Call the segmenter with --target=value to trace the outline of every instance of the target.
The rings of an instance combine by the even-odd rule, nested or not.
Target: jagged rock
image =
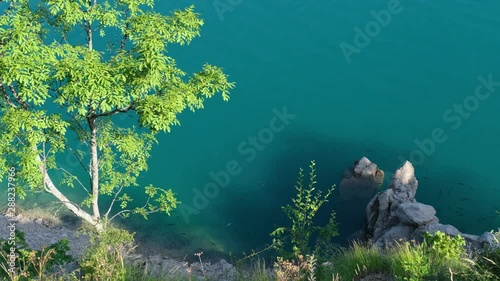
[[[371,240],[376,246],[383,247],[387,246],[398,240],[414,240],[421,242],[423,239],[422,235],[427,232],[433,234],[439,231],[451,236],[461,235],[466,240],[466,251],[470,253],[477,249],[482,250],[485,246],[494,247],[500,247],[495,236],[487,232],[480,236],[462,233],[452,225],[444,225],[439,223],[439,219],[435,216],[436,212],[434,207],[417,202],[415,197],[418,186],[418,182],[415,176],[415,171],[413,165],[407,161],[397,170],[388,186],[388,189],[375,195],[367,205],[366,210],[364,234],[365,239]]]
[[[127,262],[141,267],[144,271],[156,276],[161,277],[175,275],[189,279],[191,275],[194,280],[205,280],[204,275],[209,280],[218,280],[225,281],[234,280],[236,275],[236,268],[224,260],[203,263],[203,271],[199,262],[189,265],[188,263],[157,255],[151,256],[145,256],[137,254],[133,254],[126,257]],[[6,216],[0,215],[0,225],[6,226],[9,222],[16,221],[16,229],[22,231],[25,235],[26,242],[30,248],[38,250],[45,246],[55,243],[64,238],[68,239],[70,248],[69,254],[78,260],[82,257],[85,252],[90,246],[89,237],[82,233],[63,227],[58,228],[45,226],[41,219],[30,220],[20,215],[11,220],[7,220]],[[71,262],[60,267],[66,272],[71,272],[79,267],[77,262]],[[0,239],[5,239],[10,235],[8,227],[0,227]]]
[[[78,233],[72,230],[65,228],[55,228],[44,225],[42,219],[31,220],[19,215],[11,220],[16,222],[16,229],[24,233],[27,245],[32,249],[40,250],[43,246],[47,246],[56,243],[64,238],[68,239],[70,249],[68,254],[77,259],[81,258],[90,245],[89,238],[87,235]],[[5,227],[0,227],[0,239],[6,239],[9,235],[9,229]],[[0,215],[0,225],[7,225],[9,221],[5,217]]]
[[[377,165],[365,157],[362,157],[356,164],[354,167],[354,176],[357,177],[365,179],[372,180],[377,183],[381,184],[383,180],[383,171],[379,169],[378,169]]]
[[[481,247],[493,248],[497,248],[500,247],[500,241],[498,241],[498,238],[493,235],[493,234],[489,232],[485,232],[479,237],[478,241],[481,245]]]
[[[141,255],[132,255],[126,258],[132,264],[140,267],[151,276],[163,277],[164,276],[175,276],[181,278],[191,279],[192,276],[199,280],[234,280],[237,273],[236,268],[223,259],[214,263],[210,262],[205,262],[202,264],[199,262],[195,262],[191,264],[179,261],[169,258],[156,255],[145,257]]]
[[[479,236],[475,235],[468,234],[464,233],[459,234],[467,241],[470,242],[478,243],[479,239]]]
[[[392,226],[389,225],[390,215],[390,208],[389,201],[393,193],[392,188],[383,192],[376,196],[371,200],[367,206],[366,210],[366,214],[367,220],[365,227],[365,235],[369,238],[374,240],[378,240],[383,234],[386,231]]]
[[[390,183],[387,190],[376,195],[368,204],[366,210],[365,234],[367,238],[377,241],[388,231],[393,227],[400,224],[418,227],[420,221],[430,222],[437,221],[435,217],[435,210],[419,205],[403,205],[403,209],[398,209],[399,205],[405,203],[416,203],[415,198],[418,182],[415,177],[413,165],[407,161],[401,168],[397,170]],[[412,211],[416,211],[413,215]]]
[[[415,171],[413,165],[407,160],[402,167],[397,170],[391,182],[388,187],[388,189],[393,189],[394,193],[393,198],[401,203],[406,202],[416,202],[415,197],[418,186],[418,182],[415,176]]]
[[[414,226],[418,226],[428,224],[432,222],[436,222],[437,218],[435,217],[436,211],[432,206],[419,203],[400,203],[396,209],[395,214],[403,224],[408,225]]]
[[[426,225],[415,231],[415,237],[418,241],[422,235],[427,232],[431,234],[435,234],[438,231],[442,232],[450,236],[455,236],[461,234],[461,232],[453,226],[448,224],[445,225],[437,223],[436,224],[432,224]]]
[[[381,192],[374,197],[367,206],[366,211],[366,215],[365,236],[375,242],[380,246],[384,246],[386,242],[392,239],[410,239],[413,230],[423,225],[428,224],[437,223],[438,219],[435,216],[436,212],[433,207],[416,202],[415,197],[418,186],[418,182],[415,176],[413,166],[410,162],[406,161],[402,167],[396,171],[386,191]]]
[[[414,229],[410,226],[406,225],[396,225],[383,234],[376,242],[375,240],[375,245],[376,245],[381,248],[387,246],[389,246],[394,243],[401,240],[408,240],[413,230]]]
[[[339,189],[340,198],[344,200],[349,200],[363,198],[371,198],[379,189],[383,181],[384,176],[384,172],[377,167],[378,166],[365,157],[364,157],[354,163],[354,166],[344,172],[344,176],[340,184]]]

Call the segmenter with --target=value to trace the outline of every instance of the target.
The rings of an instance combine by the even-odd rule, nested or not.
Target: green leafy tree
[[[273,238],[273,243],[283,255],[290,256],[285,250],[286,243],[290,243],[293,249],[294,256],[303,255],[311,254],[310,248],[313,236],[317,236],[317,243],[324,242],[329,243],[333,237],[338,235],[338,224],[336,223],[334,210],[332,210],[330,218],[328,222],[325,226],[319,226],[315,225],[314,220],[317,212],[323,204],[327,202],[335,187],[333,186],[327,190],[326,194],[323,194],[321,190],[316,190],[316,175],[315,162],[311,160],[309,178],[309,184],[304,187],[304,170],[300,168],[298,179],[295,188],[298,191],[296,197],[292,199],[293,205],[288,205],[281,207],[291,222],[291,226],[287,227],[279,227],[270,234]]]
[[[234,86],[220,68],[205,63],[199,72],[188,75],[176,66],[176,60],[166,55],[169,44],[188,44],[199,35],[203,22],[192,6],[165,16],[154,11],[154,0],[117,0],[113,1],[61,0],[12,0],[0,17],[0,148],[0,173],[5,176],[9,167],[17,166],[16,177],[17,195],[24,198],[28,189],[42,190],[52,194],[74,213],[100,230],[117,215],[124,216],[135,213],[145,216],[154,212],[171,212],[178,204],[173,192],[152,185],[145,187],[145,206],[130,208],[132,197],[125,192],[128,187],[138,186],[137,179],[140,173],[147,170],[147,160],[158,133],[170,131],[172,126],[179,125],[178,115],[188,108],[192,111],[203,108],[204,101],[219,93],[226,102],[229,98],[229,92]],[[59,165],[57,155],[72,152],[85,172],[85,178],[70,173]],[[73,202],[60,190],[63,185],[82,187],[88,195],[83,202]],[[102,211],[98,200],[103,196],[109,196],[111,204]],[[52,181],[56,172],[66,174],[60,183]],[[125,127],[116,116],[125,115],[131,120]],[[77,151],[74,146],[79,143],[85,144],[85,151]],[[119,33],[118,37],[108,36]],[[113,208],[119,204],[121,209]]]

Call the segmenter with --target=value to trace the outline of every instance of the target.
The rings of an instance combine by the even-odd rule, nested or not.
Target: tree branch
[[[89,171],[84,165],[81,160],[77,155],[71,148],[71,147],[68,146],[68,148],[73,154],[78,161],[79,163],[86,172],[89,173]]]
[[[119,53],[124,50],[125,44],[126,46],[126,41],[128,40],[129,36],[127,33],[128,28],[129,30],[130,25],[128,21],[129,17],[129,8],[127,8],[124,12],[125,16],[126,26],[125,24],[124,34],[122,38],[118,52]]]
[[[12,101],[9,96],[1,79],[0,80],[0,88],[4,97],[5,97],[6,101],[8,105],[15,108],[17,107]]]
[[[87,22],[84,18],[83,20],[83,24],[87,37],[88,47],[91,52],[93,49],[93,36],[91,24],[89,20]]]
[[[124,213],[128,213],[133,211],[134,210],[126,209],[128,210],[123,210],[119,212],[110,218],[109,221],[110,222],[117,216]],[[159,211],[160,209],[161,208],[157,208],[150,211],[146,211],[145,214],[148,215]],[[146,208],[151,198],[149,195],[146,202],[142,207],[142,208]]]
[[[8,1],[10,2],[9,6],[4,12],[2,16],[6,15],[8,11],[10,11],[13,7],[13,1],[11,0],[12,1]],[[4,1],[0,1],[1,2],[2,2]]]
[[[85,191],[89,194],[91,193],[88,190],[81,182],[78,178],[66,170],[67,169],[61,168],[57,168],[57,170],[60,170],[64,172],[75,179],[76,179],[76,180]]]
[[[8,85],[8,86],[10,90],[11,90],[12,94],[16,100],[25,110],[29,110],[29,107],[26,102],[21,99],[18,95],[17,92],[12,84]]]
[[[59,105],[59,106],[65,113],[67,115],[73,120],[82,131],[86,131],[81,124],[76,118],[76,117],[67,112],[63,107],[68,107],[68,106],[65,102],[63,105]],[[50,89],[55,92],[58,96],[62,96],[61,95],[57,89],[52,89],[54,88]]]
[[[109,222],[110,222],[117,216],[124,213],[130,212],[133,211],[128,209],[126,210],[122,210],[111,217],[108,221]]]
[[[109,116],[120,113],[125,113],[131,110],[134,110],[134,102],[123,108],[115,109],[109,112],[97,114],[93,114],[91,118],[95,119],[99,117]]]
[[[118,191],[116,192],[114,197],[107,211],[104,216],[106,218],[107,218],[117,198],[117,197],[122,190],[124,186],[122,185]]]
[[[63,194],[57,189],[52,181],[45,168],[39,154],[36,155],[36,160],[41,163],[39,167],[40,171],[43,176],[43,182],[45,191],[53,195],[61,202],[71,211],[80,218],[84,219],[86,221],[95,226],[98,231],[103,230],[102,225],[99,220],[94,218],[89,214],[80,208],[76,203],[72,202]]]

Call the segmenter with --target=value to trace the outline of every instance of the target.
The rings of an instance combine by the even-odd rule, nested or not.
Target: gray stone
[[[407,161],[403,166],[396,171],[386,191],[376,194],[367,205],[365,210],[366,214],[365,219],[364,237],[372,242],[377,246],[384,247],[398,240],[414,240],[420,243],[423,239],[423,234],[427,232],[434,235],[438,230],[450,236],[462,235],[466,242],[466,252],[471,253],[486,246],[492,245],[500,247],[500,245],[492,234],[487,232],[480,236],[461,233],[458,229],[451,225],[440,224],[439,220],[436,216],[436,210],[432,206],[420,203],[415,200],[416,192],[418,188],[418,181],[415,176],[415,171],[413,165]],[[361,171],[368,170],[367,168],[359,170]],[[365,164],[369,163],[363,160]]]
[[[344,172],[344,176],[339,186],[339,194],[341,199],[345,201],[364,198],[368,199],[373,197],[379,189],[383,180],[384,172],[377,167],[378,166],[365,157],[364,157],[354,163],[354,166]]]
[[[435,234],[438,231],[442,232],[448,235],[453,236],[460,235],[461,233],[458,229],[451,225],[447,224],[446,225],[442,224],[433,224],[429,225],[426,225],[424,229],[423,233],[428,232],[431,234]]]
[[[397,170],[391,182],[388,187],[388,189],[393,189],[395,194],[395,199],[401,202],[414,202],[415,197],[418,186],[418,182],[416,178],[414,173],[415,171],[413,166],[410,162],[406,161],[402,167]]]
[[[382,248],[385,247],[390,246],[399,241],[402,241],[409,240],[410,234],[412,233],[413,229],[412,227],[405,225],[396,225],[383,234],[375,243],[378,247]]]
[[[500,247],[500,243],[499,239],[489,232],[485,232],[479,237],[478,241],[481,245],[482,248],[486,247],[489,248],[496,248]]]
[[[371,162],[368,158],[364,157],[362,157],[357,163],[354,168],[354,173],[356,177],[358,177],[366,179],[374,179],[377,173],[378,168],[376,164]]]
[[[378,194],[371,200],[366,209],[365,232],[365,237],[376,241],[394,226],[402,223],[401,219],[395,214],[399,204],[406,203],[415,203],[415,196],[418,184],[414,174],[414,169],[411,163],[407,161],[401,168],[396,171],[387,190]],[[418,226],[418,224],[412,223],[423,219],[427,222],[438,221],[433,214],[429,219],[426,215],[431,211],[427,208],[422,208],[422,214],[411,215],[405,213],[403,208],[401,215],[405,214],[406,222],[413,225]]]
[[[401,203],[396,210],[395,214],[403,224],[415,226],[426,224],[435,220],[436,219],[435,215],[436,213],[435,209],[431,206],[420,203]]]
[[[478,243],[479,241],[479,236],[475,235],[467,234],[466,233],[462,233],[461,236],[467,241],[465,242],[469,242]]]

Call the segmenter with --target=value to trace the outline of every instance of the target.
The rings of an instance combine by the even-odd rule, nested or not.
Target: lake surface
[[[498,184],[500,148],[500,125],[498,121],[500,102],[500,27],[500,2],[491,0],[479,1],[358,1],[335,0],[303,1],[187,1],[183,0],[157,7],[163,12],[193,4],[205,20],[202,35],[186,47],[171,47],[170,54],[187,73],[197,71],[206,62],[222,67],[237,85],[227,104],[218,96],[207,102],[205,108],[195,113],[187,112],[180,117],[182,125],[159,137],[160,144],[154,148],[149,171],[140,182],[172,188],[185,205],[170,217],[155,215],[147,221],[132,219],[128,223],[140,239],[147,240],[151,247],[173,247],[186,254],[199,248],[236,254],[262,247],[271,240],[269,234],[275,227],[287,223],[279,207],[290,202],[298,170],[316,160],[319,188],[339,184],[344,169],[363,156],[367,156],[389,174],[397,169],[405,158],[413,162],[419,182],[417,200],[435,207],[441,223],[452,224],[464,232],[479,234],[500,225],[494,214],[500,207],[500,188]],[[341,234],[339,243],[363,224],[359,219],[350,217],[352,207],[335,203],[335,199],[324,206],[327,214],[333,207],[338,214]],[[208,183],[209,198],[202,200],[196,192],[203,192]],[[219,175],[219,189],[214,190],[213,175]],[[196,210],[197,214],[185,215],[188,208]]]

